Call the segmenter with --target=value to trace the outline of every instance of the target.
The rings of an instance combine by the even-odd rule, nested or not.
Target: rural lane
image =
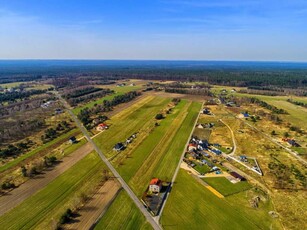
[[[29,180],[25,183],[14,189],[7,194],[0,197],[0,216],[9,211],[15,207],[26,199],[34,194],[43,188],[56,178],[83,158],[93,150],[93,147],[89,144],[91,143],[87,143],[82,146],[68,156],[64,157],[61,162],[48,170],[43,171],[43,172],[32,179]]]
[[[233,148],[230,154],[227,155],[234,155],[236,151],[237,147],[234,134],[233,131],[230,126],[221,119],[218,120],[220,121],[226,126],[227,126],[231,133],[233,144]]]
[[[124,189],[125,189],[127,193],[141,212],[142,212],[146,219],[151,225],[155,230],[160,230],[162,229],[160,225],[155,220],[147,210],[138,198],[133,192],[124,180],[109,161],[107,159],[91,138],[88,133],[84,126],[81,123],[74,113],[71,111],[71,107],[69,105],[62,97],[58,92],[55,92],[55,94],[59,99],[65,107],[79,128],[90,144],[91,144],[102,160],[107,166],[113,174],[117,179],[123,188]]]

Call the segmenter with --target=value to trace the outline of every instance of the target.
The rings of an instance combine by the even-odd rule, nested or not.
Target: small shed
[[[72,136],[71,138],[70,136],[69,143],[73,144],[78,142],[77,141],[77,140],[75,136]]]

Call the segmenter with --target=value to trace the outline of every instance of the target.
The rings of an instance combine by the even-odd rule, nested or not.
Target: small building
[[[98,131],[102,131],[108,129],[108,125],[104,123],[102,123],[100,124],[96,127],[97,132]]]
[[[191,142],[188,146],[188,151],[191,152],[195,151],[197,149],[197,145],[192,143]]]
[[[118,143],[114,146],[114,150],[119,151],[123,150],[125,148],[124,144],[119,142],[120,143]]]
[[[78,142],[77,141],[77,140],[75,136],[72,136],[71,138],[70,136],[69,143],[73,144]]]
[[[246,179],[242,176],[239,174],[235,172],[230,172],[229,174],[235,178],[240,181],[245,181]]]
[[[198,128],[203,129],[204,128],[202,124],[198,124],[197,127]]]
[[[157,178],[153,178],[150,182],[149,189],[150,192],[155,193],[159,193],[162,187],[162,182],[161,180]]]
[[[209,115],[210,114],[210,110],[207,108],[206,107],[203,111],[203,114],[205,114]]]
[[[248,161],[246,156],[241,155],[240,158],[241,161],[243,162],[247,162]]]

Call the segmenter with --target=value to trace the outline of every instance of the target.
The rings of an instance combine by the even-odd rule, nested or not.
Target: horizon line
[[[229,59],[224,60],[212,59],[107,59],[85,58],[10,58],[6,59],[4,58],[0,58],[0,61],[116,61],[136,61],[140,62],[145,61],[151,61],[156,62],[154,61],[169,62],[249,62],[270,63],[294,63],[307,64],[307,60],[254,60],[241,60],[237,59],[233,60]]]

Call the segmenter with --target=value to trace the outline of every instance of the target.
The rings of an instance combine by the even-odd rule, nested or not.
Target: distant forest
[[[17,81],[42,80],[50,78],[66,77],[71,78],[83,76],[94,77],[103,80],[107,79],[112,80],[127,78],[132,78],[152,80],[166,80],[189,81],[199,81],[208,82],[211,84],[215,84],[229,86],[258,87],[274,86],[288,88],[305,88],[307,85],[307,65],[297,67],[289,65],[289,67],[276,63],[276,66],[272,64],[267,66],[263,65],[255,66],[246,64],[229,66],[223,66],[222,64],[210,66],[210,65],[198,67],[195,65],[191,67],[180,67],[178,62],[176,66],[160,65],[146,65],[145,61],[143,66],[139,63],[136,65],[120,65],[116,66],[114,63],[109,65],[81,65],[51,66],[42,66],[36,65],[24,67],[16,68],[0,66],[0,83],[7,83]]]

